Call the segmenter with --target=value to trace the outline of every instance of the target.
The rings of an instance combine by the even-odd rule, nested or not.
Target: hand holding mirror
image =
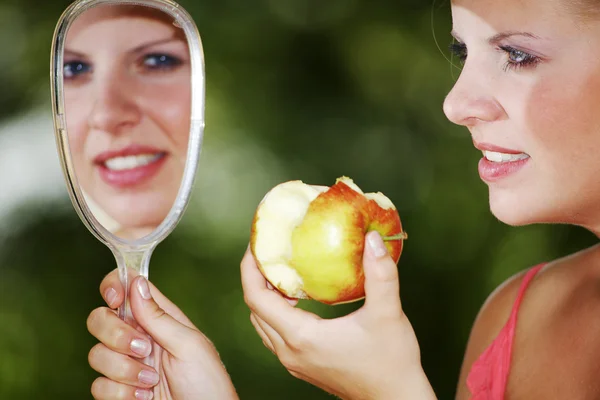
[[[127,299],[118,312],[121,318],[135,326],[127,298],[130,279],[138,274],[147,277],[152,250],[175,228],[188,202],[194,180],[202,143],[204,124],[204,62],[201,41],[195,24],[185,10],[171,0],[79,0],[66,9],[57,25],[52,46],[51,72],[53,113],[58,151],[71,200],[83,223],[114,254]],[[145,364],[152,365],[152,359],[146,359]]]

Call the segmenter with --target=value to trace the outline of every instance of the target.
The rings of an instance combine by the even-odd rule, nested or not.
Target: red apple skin
[[[393,236],[402,233],[403,229],[399,215],[399,214],[396,208],[385,209],[378,205],[375,200],[369,200],[367,215],[369,216],[371,221],[366,232],[377,230],[382,237],[389,236]],[[384,242],[389,253],[394,262],[398,264],[403,248],[404,240],[390,240]]]

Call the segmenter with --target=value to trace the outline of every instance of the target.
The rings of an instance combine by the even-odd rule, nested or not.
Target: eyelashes
[[[453,56],[457,57],[460,61],[463,64],[466,60],[467,56],[467,48],[465,44],[461,43],[453,43],[449,45],[449,50]]]
[[[540,58],[526,52],[507,45],[497,47],[497,50],[504,53],[507,59],[503,66],[503,71],[516,70],[527,68],[534,68],[541,60]],[[466,61],[468,53],[466,45],[463,43],[457,42],[450,44],[449,49],[450,53],[458,58],[463,65]]]
[[[536,66],[539,62],[540,58],[523,51],[510,46],[499,46],[500,50],[505,52],[507,56],[507,61],[504,66],[504,70],[512,69],[529,68]]]

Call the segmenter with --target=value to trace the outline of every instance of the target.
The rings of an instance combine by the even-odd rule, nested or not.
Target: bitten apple
[[[267,193],[257,208],[251,228],[251,250],[261,272],[270,283],[287,297],[299,299],[311,299],[330,305],[352,302],[365,298],[362,260],[366,233],[375,229],[380,233],[393,260],[397,263],[401,255],[404,239],[408,238],[403,230],[398,212],[391,200],[381,193],[364,193],[349,177],[340,177],[332,187],[308,185],[299,180],[286,182],[276,186]]]

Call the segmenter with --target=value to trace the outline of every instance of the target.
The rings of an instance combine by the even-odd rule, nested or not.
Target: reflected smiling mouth
[[[112,150],[101,153],[93,159],[94,163],[102,167],[104,167],[112,171],[122,171],[146,166],[155,162],[166,156],[168,153],[149,146],[135,145],[131,145],[119,150]]]
[[[104,166],[110,170],[115,171],[120,171],[124,170],[133,169],[139,167],[145,166],[157,161],[167,154],[163,152],[152,154],[147,154],[124,156],[119,156],[108,159],[104,162]]]
[[[130,146],[114,151],[108,151],[101,153],[93,159],[93,163],[98,167],[98,171],[103,181],[112,186],[122,188],[134,186],[150,180],[161,170],[169,153],[149,146],[135,145]]]

